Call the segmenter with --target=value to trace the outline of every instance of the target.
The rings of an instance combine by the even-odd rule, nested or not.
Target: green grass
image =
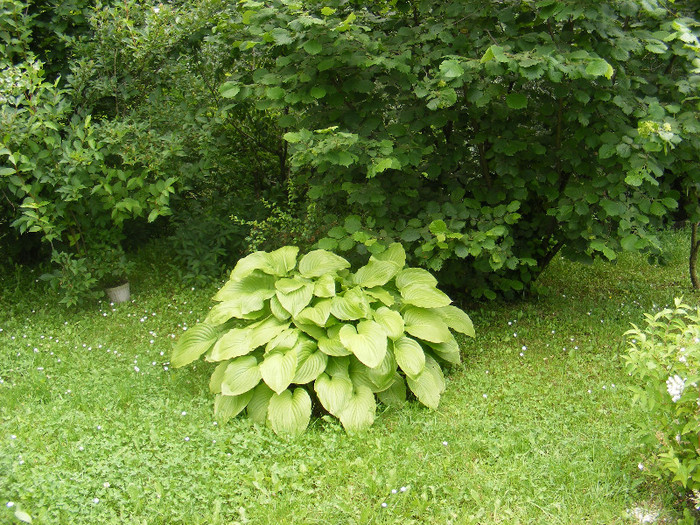
[[[112,307],[106,303],[80,310],[62,310],[28,270],[6,271],[0,286],[0,523],[12,522],[18,507],[33,516],[33,523],[226,524],[547,523],[640,523],[641,512],[658,514],[658,522],[671,522],[679,515],[672,492],[637,468],[645,460],[637,438],[637,427],[644,417],[631,403],[628,378],[621,365],[622,334],[647,311],[662,307],[680,294],[693,303],[698,297],[689,290],[685,265],[687,233],[667,234],[667,266],[650,265],[640,255],[624,254],[617,263],[583,266],[556,259],[540,280],[540,294],[518,302],[467,306],[477,328],[477,338],[463,344],[463,365],[452,368],[439,410],[431,411],[412,403],[401,409],[382,409],[370,431],[349,437],[334,420],[318,419],[300,439],[283,438],[240,417],[225,425],[215,425],[207,380],[213,367],[204,362],[174,371],[167,364],[173,338],[205,315],[216,287],[191,290],[168,278],[157,253],[141,253],[132,303]]]

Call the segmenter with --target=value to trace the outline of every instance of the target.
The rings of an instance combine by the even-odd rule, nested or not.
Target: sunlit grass
[[[664,485],[647,478],[638,466],[644,460],[635,429],[643,417],[632,405],[619,354],[625,350],[621,335],[647,311],[661,308],[679,294],[694,303],[698,297],[688,289],[684,232],[667,236],[667,266],[650,265],[641,255],[624,254],[616,264],[577,265],[557,259],[541,278],[539,294],[519,302],[470,305],[478,337],[463,344],[463,364],[449,371],[447,388],[438,411],[430,411],[412,403],[401,409],[382,409],[373,427],[361,435],[347,436],[336,421],[319,419],[298,439],[281,438],[241,417],[221,426],[214,423],[207,385],[212,366],[204,363],[173,371],[167,362],[173,339],[205,315],[216,286],[192,290],[170,280],[154,254],[141,255],[132,303],[114,306],[104,303],[80,310],[63,310],[29,271],[5,272],[0,302],[0,522],[11,522],[18,507],[32,516],[35,523],[203,523],[379,523],[640,523],[644,516],[657,516],[657,523],[677,516],[672,493]]]

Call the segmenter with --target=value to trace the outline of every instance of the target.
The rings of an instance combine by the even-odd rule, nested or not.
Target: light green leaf
[[[409,285],[422,284],[429,286],[437,286],[437,280],[429,271],[419,268],[407,268],[397,274],[395,282],[398,289],[404,288]]]
[[[323,50],[323,46],[319,41],[315,40],[309,40],[304,43],[302,47],[308,53],[312,55],[319,54]]]
[[[410,334],[419,339],[436,343],[446,342],[451,336],[449,329],[439,314],[434,310],[410,306],[405,308],[403,315],[405,326],[405,331]]]
[[[490,61],[495,60],[499,62],[508,62],[508,59],[505,55],[503,48],[497,45],[493,45],[489,47],[480,60],[481,63],[485,63]]]
[[[296,267],[297,257],[299,250],[299,248],[295,246],[284,246],[268,254],[268,268],[271,273],[276,276],[283,276],[287,274]]]
[[[449,305],[452,301],[446,294],[435,287],[417,283],[419,284],[413,284],[400,288],[400,292],[403,298],[403,303],[425,308],[437,308]]]
[[[294,319],[304,323],[317,325],[320,327],[324,327],[330,315],[332,301],[329,299],[324,299],[319,301],[312,307],[308,307],[301,311]]]
[[[33,520],[30,514],[20,509],[16,509],[14,513],[15,518],[25,523],[29,523],[31,524]]]
[[[215,305],[209,312],[204,322],[211,325],[221,325],[233,318],[252,320],[258,319],[266,314],[270,312],[265,308],[251,312],[243,313],[241,303],[238,299],[233,301],[226,301]]]
[[[393,342],[393,351],[398,365],[405,374],[409,377],[416,378],[421,374],[425,367],[425,354],[420,344],[416,340],[405,336]]]
[[[406,253],[401,243],[392,243],[387,249],[380,253],[372,256],[370,260],[374,260],[394,263],[400,271],[405,266],[406,260]]]
[[[609,79],[611,78],[614,73],[612,66],[604,59],[595,59],[588,63],[585,70],[586,74],[593,76],[604,76]]]
[[[636,250],[637,243],[640,237],[634,234],[630,234],[621,239],[620,243],[623,249],[627,251],[632,251]]]
[[[373,321],[362,321],[357,324],[357,329],[351,325],[345,325],[340,329],[339,334],[340,339],[343,345],[349,350],[364,364],[370,368],[374,368],[380,364],[384,358],[387,350],[387,338],[384,329],[377,323]]]
[[[384,330],[390,339],[396,339],[404,335],[404,322],[399,312],[390,309],[385,307],[381,307],[374,312],[374,319]]]
[[[219,364],[215,369],[210,379],[209,387],[211,393],[216,394],[221,393],[221,384],[223,380],[225,371],[230,361],[226,361]]]
[[[280,395],[291,383],[294,377],[297,366],[297,353],[296,349],[292,349],[285,352],[277,350],[270,352],[266,354],[263,361],[259,366],[261,375],[264,382],[274,391]]]
[[[270,31],[270,35],[271,35],[275,43],[281,45],[286,45],[292,43],[293,39],[291,33],[285,29],[280,27],[276,27]]]
[[[221,385],[221,394],[228,396],[234,396],[242,394],[254,388],[259,382],[261,378],[260,368],[254,356],[243,356],[237,358],[230,362],[224,373],[224,376]]]
[[[290,326],[289,322],[280,321],[272,315],[262,320],[250,325],[248,328],[250,331],[250,338],[249,343],[251,348],[254,349],[262,345],[266,345],[271,340]]]
[[[267,344],[265,350],[266,353],[274,350],[290,350],[297,345],[301,331],[296,328],[287,328],[271,339]]]
[[[323,337],[318,340],[318,345],[320,350],[325,354],[333,357],[340,356],[344,356],[351,355],[351,352],[345,348],[338,338],[333,338]]]
[[[391,351],[387,351],[383,360],[377,367],[368,369],[367,375],[373,386],[372,389],[373,392],[379,392],[387,389],[392,385],[397,368],[397,363]]]
[[[335,13],[336,11],[336,9],[331,8],[327,6],[326,6],[321,9],[321,14],[324,16],[329,16]]]
[[[405,381],[400,374],[396,373],[394,376],[394,381],[391,386],[387,389],[378,393],[377,396],[380,402],[388,406],[400,406],[404,404],[406,400],[406,386]]]
[[[314,324],[303,323],[299,321],[295,321],[294,323],[296,327],[297,327],[308,335],[315,340],[325,337],[326,332],[323,328],[318,326]]]
[[[335,279],[333,274],[324,274],[318,278],[314,284],[314,295],[318,297],[330,298],[336,295],[336,286]]]
[[[373,288],[365,289],[364,292],[366,295],[371,297],[381,302],[386,306],[392,306],[395,302],[394,297],[388,291],[381,287],[375,287]]]
[[[360,386],[353,391],[346,404],[340,413],[339,418],[346,431],[350,433],[363,430],[371,426],[375,419],[376,407],[376,403],[374,395],[370,389]]]
[[[407,377],[408,386],[422,404],[432,409],[437,409],[441,395],[444,390],[444,378],[441,370],[438,364],[428,356],[426,356],[426,366],[422,372],[415,378]]]
[[[250,328],[235,328],[226,332],[216,343],[207,359],[209,361],[221,361],[245,355],[254,350],[250,345]]]
[[[311,412],[311,400],[307,392],[302,388],[296,388],[293,394],[290,390],[286,390],[279,394],[273,394],[269,401],[267,417],[271,427],[276,434],[286,434],[299,435],[306,429],[310,420]]]
[[[437,356],[451,364],[458,364],[461,362],[461,358],[459,346],[455,338],[453,336],[451,339],[443,343],[427,343],[429,345]]]
[[[213,299],[217,301],[227,302],[233,305],[238,304],[241,313],[244,314],[257,311],[263,308],[265,300],[271,298],[275,293],[275,277],[255,270],[239,280],[230,280],[214,295]]]
[[[384,285],[388,282],[397,274],[400,269],[396,264],[390,261],[370,260],[368,264],[358,269],[353,278],[355,284],[366,288],[370,288]]]
[[[196,360],[203,354],[209,350],[216,341],[221,333],[219,328],[205,323],[201,323],[188,329],[179,339],[176,344],[171,357],[171,366],[176,368],[184,366]]]
[[[270,310],[274,317],[281,321],[287,320],[291,318],[291,314],[283,307],[276,296],[271,297],[269,302]]]
[[[471,337],[475,337],[475,333],[472,321],[466,313],[460,309],[454,306],[446,306],[436,309],[436,311],[447,325],[451,329]]]
[[[219,93],[225,98],[233,98],[241,91],[241,87],[240,83],[233,81],[229,81],[221,85],[219,89]]]
[[[306,285],[310,283],[310,281],[306,279],[296,276],[290,278],[282,278],[276,281],[274,286],[277,291],[286,294],[291,293],[295,291],[300,289]]]
[[[442,62],[439,67],[441,73],[445,78],[450,79],[459,77],[464,74],[464,70],[458,61],[450,59]]]
[[[268,99],[275,100],[280,100],[285,97],[286,93],[282,87],[279,86],[267,87],[265,94]]]
[[[253,390],[249,391],[237,396],[226,396],[219,394],[216,395],[214,405],[214,415],[219,421],[223,423],[236,416],[246,408],[253,396]]]
[[[265,383],[261,383],[252,390],[253,394],[251,399],[246,407],[248,416],[256,423],[261,425],[265,425],[267,421],[267,412],[270,398],[275,394]]]
[[[528,103],[528,99],[524,94],[518,93],[511,93],[506,96],[506,103],[510,109],[522,109],[527,107]]]
[[[343,258],[331,252],[323,250],[314,250],[303,256],[299,263],[299,271],[302,276],[309,278],[319,277],[325,274],[331,273],[335,273],[343,269],[350,267],[350,263]]]
[[[269,258],[269,254],[263,251],[257,251],[239,260],[231,273],[230,278],[231,280],[238,281],[248,276],[256,270],[259,270],[266,273],[271,273]]]
[[[349,377],[340,375],[330,376],[325,373],[319,375],[314,384],[314,388],[323,407],[331,414],[338,417],[352,395],[353,391],[353,385]]]
[[[356,320],[366,317],[369,313],[370,309],[369,302],[367,298],[360,288],[356,287],[347,291],[342,295],[337,295],[332,299],[331,308],[331,314],[336,318],[340,320]]]
[[[297,317],[302,310],[309,304],[313,296],[314,285],[310,283],[301,285],[303,286],[298,289],[287,293],[277,291],[276,296],[283,308],[291,313],[293,317]]]
[[[328,360],[328,356],[324,353],[320,351],[314,342],[310,340],[306,340],[298,345],[296,349],[297,353],[297,368],[292,382],[299,384],[305,384],[315,380],[326,368]]]

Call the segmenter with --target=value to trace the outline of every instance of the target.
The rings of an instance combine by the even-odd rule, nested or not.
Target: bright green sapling
[[[224,421],[244,411],[255,421],[269,426],[277,433],[300,434],[308,425],[312,411],[311,388],[325,410],[340,420],[346,430],[353,431],[368,427],[374,422],[376,407],[375,393],[384,404],[399,404],[405,401],[408,387],[425,406],[436,409],[445,386],[441,363],[455,364],[460,362],[459,345],[449,329],[474,337],[473,325],[467,314],[451,304],[451,299],[437,288],[437,280],[425,269],[405,267],[406,255],[402,245],[395,243],[381,253],[371,256],[368,263],[353,273],[347,260],[329,251],[315,250],[297,259],[299,248],[289,246],[270,252],[256,252],[240,260],[232,272],[230,279],[213,298],[217,303],[203,322],[189,329],[175,345],[171,365],[180,368],[204,355],[207,361],[220,362],[211,377],[210,390],[216,395],[215,414]]]

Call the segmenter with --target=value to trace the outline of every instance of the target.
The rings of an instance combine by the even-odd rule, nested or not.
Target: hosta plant
[[[208,361],[219,362],[210,380],[210,389],[216,396],[214,407],[218,419],[226,420],[244,411],[256,422],[269,425],[276,433],[299,434],[308,426],[312,412],[312,394],[328,412],[339,419],[346,430],[353,431],[367,427],[374,422],[377,396],[384,404],[402,404],[409,389],[421,403],[433,409],[437,408],[445,384],[441,365],[460,363],[460,350],[451,329],[473,337],[473,325],[467,314],[451,304],[450,298],[436,287],[437,280],[425,269],[405,267],[406,253],[397,242],[381,253],[373,255],[366,265],[352,272],[348,261],[330,251],[314,250],[298,259],[298,247],[287,246],[272,252],[256,252],[240,260],[232,271],[230,279],[213,298],[217,302],[203,322],[189,329],[176,344],[171,364],[179,368],[203,356]]]
[[[651,453],[650,459],[642,464],[643,468],[654,475],[668,479],[681,486],[696,499],[700,496],[700,369],[700,308],[690,307],[677,298],[673,308],[666,308],[653,315],[646,314],[646,327],[635,327],[626,334],[630,347],[625,358],[627,369],[635,382],[633,388],[635,399],[650,416],[648,425],[644,430]]]

